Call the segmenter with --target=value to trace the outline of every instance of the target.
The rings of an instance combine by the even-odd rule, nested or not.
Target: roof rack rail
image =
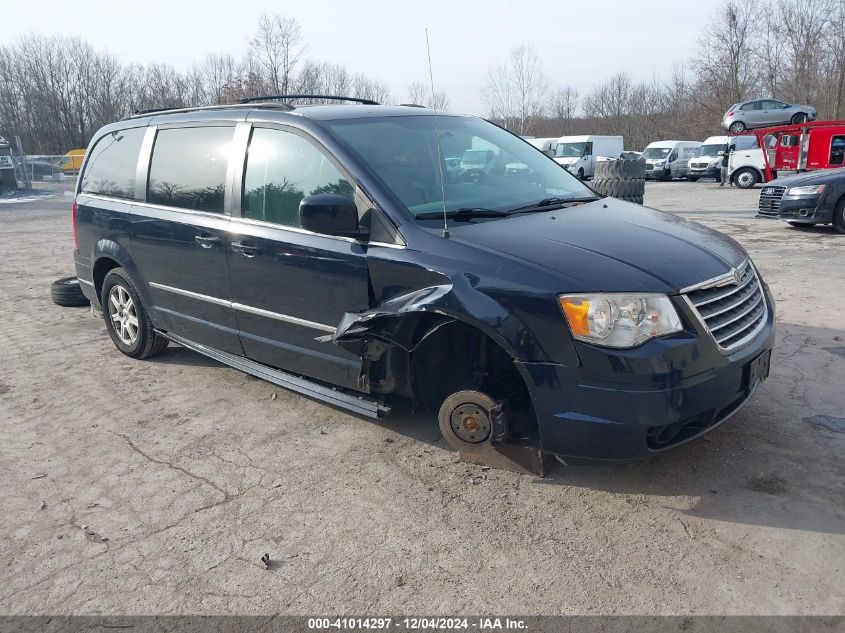
[[[124,120],[156,115],[157,114],[167,114],[182,113],[211,110],[251,107],[265,108],[278,108],[286,110],[294,110],[293,105],[282,103],[257,103],[253,104],[241,103],[236,104],[232,104],[184,107],[176,108],[156,108],[140,110],[136,110],[133,114],[124,117]]]
[[[356,102],[366,105],[380,105],[378,102],[368,99],[354,97],[310,94],[290,94],[288,95],[267,95],[243,98],[239,100],[239,104],[245,104],[263,101],[289,99],[318,99],[344,101]]]

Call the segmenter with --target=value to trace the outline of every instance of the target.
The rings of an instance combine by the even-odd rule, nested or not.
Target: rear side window
[[[337,169],[320,150],[303,138],[295,134],[273,129],[257,128],[253,131],[248,151],[242,206],[243,217],[294,227],[299,227],[299,204],[304,197],[322,193],[331,193],[354,198],[354,187]]]
[[[134,199],[136,170],[140,148],[147,128],[140,127],[114,131],[102,137],[93,147],[81,180],[81,192],[126,199]],[[70,164],[71,159],[67,156],[62,163]]]
[[[760,109],[760,101],[752,101],[742,105],[740,109],[743,111],[758,110]]]
[[[845,136],[834,136],[832,139],[829,165],[842,165],[845,160]]]
[[[162,129],[157,133],[151,161],[148,185],[147,199],[150,203],[216,213],[223,213],[225,184],[229,153],[234,131],[234,127],[195,127]]]

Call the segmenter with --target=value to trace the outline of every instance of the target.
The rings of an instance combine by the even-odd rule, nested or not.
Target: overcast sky
[[[1,43],[31,32],[82,36],[96,47],[109,50],[125,62],[167,62],[182,70],[212,51],[242,57],[258,18],[265,11],[298,18],[309,45],[309,58],[340,63],[353,72],[362,72],[387,83],[395,100],[407,99],[407,84],[427,79],[424,27],[429,28],[436,88],[448,93],[453,111],[486,114],[480,95],[489,68],[502,62],[509,50],[527,42],[535,45],[552,86],[571,84],[583,92],[615,72],[625,70],[636,79],[648,80],[656,74],[667,78],[676,64],[686,61],[693,51],[716,1],[652,0],[646,3],[629,0],[519,0],[405,2],[393,0],[299,0],[293,2],[186,0],[149,0],[131,3],[118,0],[4,0],[0,5]]]

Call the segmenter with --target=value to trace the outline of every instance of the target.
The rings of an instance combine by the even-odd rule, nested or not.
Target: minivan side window
[[[842,165],[845,160],[845,136],[836,136],[832,137],[829,165]]]
[[[191,127],[159,129],[157,133],[152,155],[148,183],[147,202],[169,206],[223,214],[225,183],[230,148],[234,131],[234,127]]]
[[[293,227],[299,227],[299,204],[304,197],[322,193],[331,193],[354,198],[354,187],[338,170],[321,151],[307,140],[296,134],[275,129],[254,128],[249,145],[245,170],[242,205],[242,217]]]
[[[97,141],[92,149],[81,179],[81,192],[125,199],[134,199],[136,170],[141,145],[147,128],[141,127],[118,130],[107,134]]]

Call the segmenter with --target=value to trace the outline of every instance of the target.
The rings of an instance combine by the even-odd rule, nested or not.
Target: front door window
[[[242,217],[293,227],[299,227],[299,204],[304,197],[322,193],[331,193],[354,198],[354,187],[338,170],[328,158],[310,142],[294,133],[274,129],[256,128],[253,132],[248,151],[243,193],[242,208]]]

